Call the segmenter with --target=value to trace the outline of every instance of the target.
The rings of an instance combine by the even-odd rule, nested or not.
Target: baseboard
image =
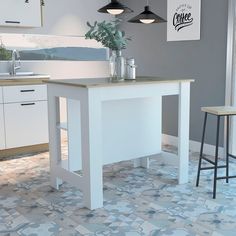
[[[162,134],[162,140],[163,144],[166,144],[176,146],[178,145],[178,137],[164,134]],[[215,154],[215,146],[213,145],[208,144],[204,144],[204,154],[214,156]],[[200,147],[201,143],[199,142],[190,140],[189,143],[189,147],[192,152],[198,152],[200,151]],[[219,156],[224,156],[224,149],[223,147],[219,147]]]
[[[23,155],[31,153],[43,152],[48,151],[49,147],[48,144],[40,144],[38,145],[28,146],[16,148],[0,150],[0,161],[6,159],[4,158],[11,157],[21,155]]]

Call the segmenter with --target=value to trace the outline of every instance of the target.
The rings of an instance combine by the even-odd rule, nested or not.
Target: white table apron
[[[102,169],[103,165],[125,160],[135,159],[134,166],[136,167],[141,166],[148,167],[148,157],[161,152],[161,138],[162,96],[179,95],[178,116],[178,157],[179,163],[178,184],[188,183],[189,146],[189,118],[190,96],[190,82],[186,81],[174,82],[150,84],[103,87],[92,87],[86,88],[60,84],[48,84],[49,126],[50,172],[51,186],[58,189],[60,184],[65,181],[78,188],[83,192],[83,197],[84,205],[90,209],[95,209],[103,206],[103,176]],[[68,149],[68,160],[64,163],[61,157],[60,119],[59,110],[59,97],[63,97],[67,99],[67,109]],[[126,134],[122,136],[121,127],[128,130]],[[141,132],[142,137],[137,137],[137,132]],[[109,121],[111,119],[116,119],[115,124]],[[150,126],[146,121],[150,118]],[[77,170],[82,170],[82,172],[76,173]],[[130,129],[127,124],[132,124]],[[142,118],[145,121],[143,126]],[[132,109],[132,114],[128,111]],[[134,128],[138,125],[138,129]]]

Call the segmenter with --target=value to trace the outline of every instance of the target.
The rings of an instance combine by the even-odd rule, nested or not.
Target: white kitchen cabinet
[[[4,120],[3,105],[4,104],[0,104],[0,150],[5,149],[5,133]]]
[[[17,147],[35,145],[39,144],[48,143],[48,130],[47,107],[47,101],[31,101],[29,102],[14,103],[4,104],[5,123],[6,137],[6,148],[13,148]]]
[[[23,85],[1,86],[0,89],[0,150],[21,147],[48,143],[48,119],[47,96],[47,89],[46,85],[42,84],[35,85]]]
[[[0,7],[1,11],[0,18],[0,25],[3,26],[11,26],[16,27],[14,26],[23,27],[41,27],[41,9],[40,0],[31,0],[27,3],[25,3],[25,0],[0,0]]]

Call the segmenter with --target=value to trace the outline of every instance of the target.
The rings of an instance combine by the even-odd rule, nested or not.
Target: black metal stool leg
[[[214,177],[213,192],[213,197],[215,200],[216,196],[216,192],[217,176],[218,160],[218,155],[219,141],[219,137],[220,121],[220,116],[217,116],[217,125],[216,140],[215,155],[215,160],[214,173]]]
[[[226,125],[227,126],[226,129],[226,183],[230,182],[229,181],[229,116],[227,116]]]
[[[205,114],[204,121],[203,130],[201,144],[200,154],[199,159],[198,170],[196,184],[197,188],[199,185],[200,173],[201,169],[201,165],[202,161],[203,151],[205,136],[206,125],[207,119],[207,111]]]

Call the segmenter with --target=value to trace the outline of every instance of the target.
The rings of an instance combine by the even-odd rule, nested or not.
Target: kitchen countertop
[[[151,84],[160,83],[184,82],[194,82],[194,80],[192,79],[188,79],[170,78],[154,77],[142,76],[144,77],[139,77],[138,76],[136,80],[126,80],[117,82],[109,80],[111,79],[109,78],[103,78],[83,79],[73,79],[53,80],[49,80],[44,82],[51,84],[56,84],[72,86],[87,88],[102,87],[120,86],[133,85]]]
[[[49,75],[45,75],[39,74],[39,75],[21,76],[15,76],[14,79],[7,77],[6,76],[6,80],[3,76],[0,80],[0,86],[8,86],[25,85],[34,85],[41,84],[45,83],[42,81],[46,81],[50,79],[50,77]]]

